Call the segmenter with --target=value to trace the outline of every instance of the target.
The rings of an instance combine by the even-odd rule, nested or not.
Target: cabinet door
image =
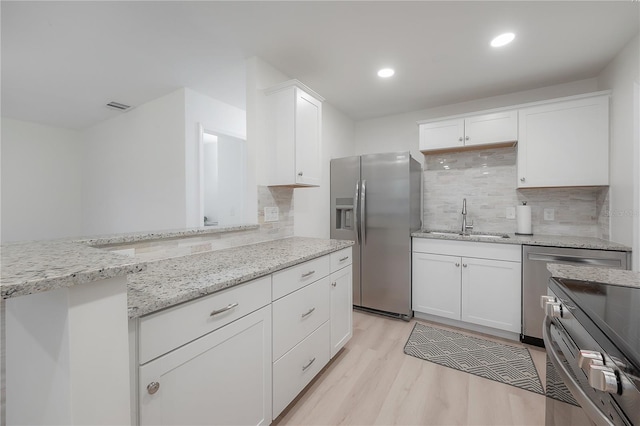
[[[141,425],[243,425],[269,424],[272,418],[271,317],[271,307],[267,306],[144,365],[139,368],[140,386],[139,393]],[[155,382],[160,385],[153,395],[146,388]]]
[[[460,282],[461,278],[460,263],[460,257],[420,253],[413,253],[412,272],[412,305],[414,311],[431,314],[453,319],[460,320],[460,303],[461,289]]]
[[[593,186],[608,185],[609,132],[608,127],[608,95],[561,102],[521,109],[519,113],[519,134],[517,164],[518,187]]]
[[[462,320],[468,322],[513,332],[520,333],[521,329],[521,263],[471,258],[462,258]]]
[[[352,294],[352,266],[350,265],[330,275],[331,288],[331,313],[330,317],[331,329],[331,359],[341,349],[352,336],[352,313],[353,309]]]
[[[518,137],[518,133],[517,110],[512,110],[480,115],[466,118],[465,121],[465,146],[492,144],[511,142],[517,141]]]
[[[313,97],[300,89],[296,89],[295,136],[295,159],[296,163],[295,172],[296,173],[295,180],[296,184],[305,185],[320,185],[321,175],[321,103]]]
[[[437,150],[446,148],[461,147],[464,145],[464,119],[455,119],[428,123],[420,124],[419,129],[419,147],[421,151]]]

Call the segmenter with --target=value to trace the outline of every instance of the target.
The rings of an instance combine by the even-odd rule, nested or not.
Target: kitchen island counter
[[[299,237],[292,237],[282,239],[163,260],[149,263],[145,271],[128,277],[128,310],[130,318],[135,318],[246,282],[251,280],[351,246],[353,242],[349,241]]]

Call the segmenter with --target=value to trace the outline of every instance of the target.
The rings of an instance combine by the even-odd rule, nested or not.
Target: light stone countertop
[[[130,318],[136,318],[184,302],[225,289],[300,263],[352,246],[353,241],[333,240],[298,237],[291,237],[283,239],[157,261],[148,263],[146,271],[128,277],[128,309]]]
[[[148,266],[146,261],[115,253],[92,246],[98,246],[194,236],[257,229],[259,225],[240,225],[227,227],[208,227],[141,233],[115,234],[110,236],[69,239],[7,243],[0,246],[0,298],[4,299],[59,289],[89,282],[141,272]]]
[[[415,238],[440,239],[449,240],[483,242],[490,243],[509,244],[530,245],[572,248],[595,249],[631,252],[631,248],[627,246],[598,238],[549,235],[543,235],[535,234],[531,236],[526,236],[511,234],[505,234],[510,238],[483,238],[473,234],[465,236],[459,234],[437,235],[424,230],[410,234]],[[448,232],[435,230],[432,232]]]
[[[147,263],[131,257],[116,254],[108,251],[71,241],[53,240],[55,241],[38,241],[3,244],[0,248],[0,297],[4,299],[59,289],[98,280],[106,279],[143,271]]]
[[[153,240],[183,238],[208,235],[212,234],[251,230],[258,229],[260,225],[254,224],[248,224],[246,225],[224,226],[210,226],[184,229],[148,232],[140,232],[110,235],[91,237],[73,240],[76,242],[92,246],[103,246],[141,242]]]
[[[640,287],[640,273],[631,271],[607,268],[584,266],[578,266],[555,264],[547,264],[547,268],[554,278],[563,278],[581,281],[587,281],[624,286]]]

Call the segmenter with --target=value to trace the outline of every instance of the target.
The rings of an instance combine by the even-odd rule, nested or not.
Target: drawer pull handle
[[[302,274],[302,276],[300,277],[304,278],[308,277],[314,274],[315,272],[315,270],[311,270],[313,271],[310,271],[306,273]]]
[[[160,388],[160,384],[159,383],[154,381],[155,382],[152,382],[147,385],[147,389],[148,393],[152,395],[156,393],[159,389]]]
[[[302,367],[302,371],[304,372],[305,371],[315,362],[316,358],[315,357],[309,361],[306,365]]]
[[[349,259],[349,256],[345,256],[345,257],[339,259],[340,262],[342,262]]]
[[[315,311],[315,307],[314,307],[310,309],[308,309],[310,310],[305,313],[301,315],[301,318],[304,318],[308,316]]]
[[[223,308],[216,310],[212,311],[210,314],[210,316],[214,316],[225,312],[230,310],[238,306],[238,302],[237,302],[230,304]]]

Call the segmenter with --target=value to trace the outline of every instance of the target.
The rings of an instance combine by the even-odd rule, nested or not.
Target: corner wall
[[[634,170],[640,166],[638,139],[634,132],[639,113],[634,104],[635,83],[640,83],[640,43],[639,38],[637,34],[601,73],[598,78],[598,85],[600,90],[608,89],[612,91],[610,111],[610,220],[611,240],[633,247],[635,253],[639,251],[637,236],[634,243],[634,236],[640,234],[640,212],[637,208],[638,204],[639,182],[634,177]],[[634,262],[636,270],[639,262]]]
[[[81,213],[82,197],[82,141],[77,131],[58,128],[2,117],[2,157],[1,170],[2,218],[1,229],[2,243],[13,241],[52,239],[56,238],[80,236],[82,232],[82,217]]]
[[[83,134],[84,143],[82,180],[83,184],[83,235],[92,235],[174,229],[186,227],[185,131],[185,90],[181,89],[176,91],[87,129]]]

